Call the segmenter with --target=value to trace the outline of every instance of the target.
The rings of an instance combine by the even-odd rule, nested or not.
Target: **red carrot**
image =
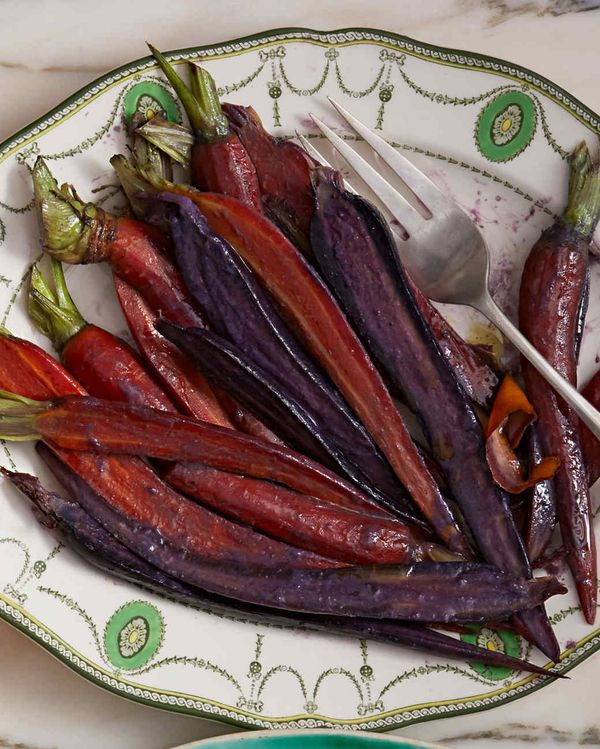
[[[316,567],[332,567],[340,564],[306,551],[295,549],[231,522],[183,498],[162,481],[146,463],[136,457],[109,456],[59,449],[54,445],[53,449],[60,459],[102,498],[107,512],[111,512],[147,528],[166,534],[179,548],[203,555],[216,560],[239,561],[244,559],[260,565]],[[0,337],[0,388],[7,388],[25,397],[45,398],[67,394],[85,395],[85,390],[63,368],[58,362],[36,345],[4,333]]]
[[[153,45],[148,45],[153,55],[179,97],[186,111],[194,133],[194,143],[191,149],[191,167],[193,184],[202,190],[214,191],[235,197],[257,210],[262,210],[260,191],[255,168],[237,134],[230,129],[227,117],[223,114],[213,79],[206,70],[193,63],[189,64],[191,88],[187,86],[162,54]],[[162,147],[161,138],[169,140],[172,127],[164,121],[163,134],[156,141],[146,128],[139,131],[154,142]],[[156,122],[150,132],[157,138]],[[174,154],[166,145],[168,152]]]
[[[117,296],[131,332],[146,361],[178,406],[180,411],[201,420],[226,427],[233,427],[211,387],[200,372],[178,348],[172,344],[156,330],[155,323],[159,319],[136,290],[116,275],[114,280]]]
[[[66,449],[135,455],[185,462],[198,462],[222,470],[277,482],[302,493],[369,514],[372,507],[380,515],[381,508],[350,484],[319,464],[298,453],[235,431],[183,416],[145,407],[91,398],[64,397],[44,402],[32,401],[17,407],[10,399],[19,397],[5,391],[0,410],[0,430],[7,439],[31,439],[41,436],[47,442]]]
[[[562,216],[540,236],[528,256],[521,281],[519,318],[522,331],[536,348],[559,373],[574,385],[576,381],[579,312],[586,290],[588,274],[588,249],[593,232],[600,216],[600,165],[592,163],[587,147],[583,143],[575,152],[572,159],[568,206]],[[541,443],[545,454],[557,456],[560,466],[554,478],[557,503],[557,515],[567,553],[568,562],[575,581],[584,616],[592,624],[596,615],[597,591],[596,553],[587,475],[579,443],[579,427],[577,418],[547,382],[527,361],[523,359],[523,373],[528,395],[539,417]]]
[[[400,415],[382,379],[329,291],[289,240],[265,218],[241,203],[227,196],[195,192],[177,185],[171,191],[186,195],[196,203],[207,219],[211,229],[232,245],[278,302],[283,313],[298,336],[328,373],[387,458],[393,469],[436,532],[453,551],[468,553],[464,539],[443,496],[416,448]]]
[[[78,264],[108,262],[116,273],[137,290],[153,309],[172,322],[185,326],[203,326],[203,320],[192,302],[178,273],[156,242],[156,229],[134,219],[116,217],[91,204],[83,204],[68,185],[60,188],[41,157],[36,160],[33,172],[34,191],[37,209],[40,215],[43,247],[48,254],[65,262]]]
[[[49,337],[58,352],[65,367],[87,391],[96,396],[112,400],[135,403],[173,412],[177,410],[172,402],[147,372],[137,354],[126,342],[109,332],[86,322],[79,312],[69,293],[60,263],[52,259],[56,296],[45,282],[37,266],[33,267],[29,284],[28,307],[30,316],[38,328]]]

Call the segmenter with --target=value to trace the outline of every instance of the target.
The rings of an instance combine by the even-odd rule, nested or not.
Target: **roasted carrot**
[[[505,493],[496,486],[485,460],[485,443],[480,425],[471,403],[442,354],[413,297],[392,236],[381,214],[366,200],[344,190],[337,174],[327,167],[315,171],[317,210],[311,229],[313,248],[325,275],[365,345],[417,414],[436,460],[484,560],[512,574],[531,576],[531,569]],[[543,609],[519,613],[522,631],[549,657],[556,660],[561,650],[545,613]]]
[[[535,673],[544,676],[560,676],[533,664],[449,636],[420,626],[351,617],[331,617],[294,614],[268,609],[213,595],[182,582],[139,557],[107,531],[74,499],[68,499],[45,489],[37,478],[0,467],[0,472],[22,493],[30,500],[34,514],[40,523],[58,533],[62,542],[96,568],[180,601],[214,613],[241,613],[259,623],[267,622],[275,624],[299,626],[306,629],[359,637],[404,646],[431,654]],[[69,474],[64,464],[57,465],[57,459],[43,443],[38,443],[37,450],[61,475],[62,483],[67,484],[69,493],[79,495],[76,476]],[[443,625],[464,631],[464,625],[448,625]]]
[[[277,566],[288,565],[327,567],[340,564],[312,553],[290,547],[223,518],[175,493],[146,463],[136,457],[108,456],[53,448],[59,458],[87,484],[102,499],[104,511],[117,522],[137,523],[139,530],[147,526],[153,534],[157,528],[177,546],[207,555],[215,560],[240,560],[253,558],[256,564]],[[9,388],[25,396],[50,397],[65,393],[85,394],[83,387],[72,378],[58,362],[37,346],[4,333],[0,338],[0,387]]]
[[[117,296],[131,332],[145,360],[168,391],[169,395],[178,406],[180,411],[196,418],[225,427],[233,427],[211,387],[199,371],[183,353],[160,334],[154,326],[159,317],[147,304],[139,293],[119,277],[115,275],[114,280]]]
[[[572,155],[568,205],[562,216],[543,232],[528,256],[521,280],[519,318],[522,331],[536,348],[559,373],[572,383],[576,385],[577,345],[579,313],[586,290],[588,274],[588,251],[591,237],[600,216],[600,164],[593,164],[586,146],[582,143]],[[567,554],[568,563],[575,581],[584,616],[590,624],[596,617],[597,589],[596,552],[587,474],[580,446],[578,421],[570,409],[529,363],[523,358],[523,374],[528,395],[539,417],[541,442],[544,454],[557,456],[561,463],[555,477],[558,519]]]
[[[423,514],[437,534],[452,550],[469,556],[468,545],[449,506],[413,442],[386,386],[328,289],[288,239],[266,218],[229,196],[197,192],[175,185],[172,192],[188,196],[201,210],[213,231],[227,241],[248,264],[277,302],[290,327],[327,372],[362,422]]]
[[[516,609],[534,606],[552,595],[565,593],[564,587],[553,577],[525,580],[515,579],[490,566],[463,562],[423,562],[410,565],[390,565],[304,570],[288,566],[277,569],[245,560],[216,562],[209,550],[195,549],[175,534],[146,526],[135,518],[116,519],[90,485],[51,460],[49,466],[60,482],[82,507],[120,542],[144,560],[170,576],[208,592],[260,606],[316,614],[329,614],[346,617],[367,616],[371,618],[432,622],[466,622],[502,618]]]
[[[243,144],[255,168],[263,204],[268,214],[292,241],[298,245],[304,252],[311,256],[309,233],[311,219],[314,212],[314,200],[311,179],[311,171],[315,163],[305,151],[292,141],[273,137],[265,130],[257,113],[253,108],[224,103],[223,108],[234,130]]]
[[[179,491],[211,507],[228,517],[250,525],[272,537],[305,549],[352,564],[373,564],[404,563],[425,558],[450,559],[451,555],[435,545],[420,542],[420,532],[393,517],[370,516],[327,503],[271,483],[237,475],[201,465],[177,464],[163,474],[167,481]]]
[[[312,181],[313,168],[317,165],[309,155],[294,142],[273,136],[265,130],[259,117],[253,108],[224,103],[223,108],[236,132],[244,145],[255,167],[260,187],[262,200],[267,213],[284,232],[310,259],[314,259],[310,238],[310,224],[315,212],[315,197]],[[426,297],[411,283],[413,293],[424,317],[428,322],[446,358],[468,394],[474,401],[483,406],[487,405],[498,383],[497,375],[482,357],[458,335]]]
[[[40,219],[43,249],[50,255],[65,262],[78,264],[108,262],[116,273],[137,290],[151,306],[167,319],[182,325],[204,326],[203,320],[191,301],[179,274],[161,250],[156,238],[162,236],[155,228],[133,219],[116,217],[91,204],[83,204],[69,186],[59,187],[41,156],[36,162],[33,171],[34,194]]]
[[[232,196],[260,211],[261,207],[260,191],[255,168],[237,134],[230,129],[228,119],[222,111],[214,81],[206,70],[193,63],[189,64],[191,88],[187,86],[164,56],[153,45],[148,45],[160,67],[177,93],[190,121],[195,136],[190,158],[193,184],[202,190],[214,191]],[[170,140],[169,132],[174,129],[164,122],[163,136],[158,135],[156,127],[152,130],[142,128],[141,133],[149,137],[153,143],[164,146],[164,139]],[[170,150],[171,155],[176,155]]]
[[[224,428],[181,415],[168,413],[146,407],[86,397],[68,396],[47,401],[33,401],[5,391],[1,400],[0,427],[7,439],[33,439],[39,436],[56,446],[72,450],[141,455],[167,460],[198,462],[226,471],[275,481],[305,494],[353,509],[368,512],[374,507],[376,513],[382,513],[381,508],[346,481],[317,463],[291,450]],[[18,405],[10,399],[20,401]]]
[[[49,337],[64,366],[88,392],[95,396],[113,400],[136,403],[174,412],[178,409],[147,372],[137,354],[126,342],[102,328],[87,323],[78,310],[69,293],[60,263],[52,259],[55,295],[46,283],[37,266],[33,267],[29,284],[28,305],[30,317],[39,329]]]
[[[551,479],[546,479],[538,482],[532,489],[527,514],[524,536],[525,547],[529,558],[532,564],[541,558],[549,543],[556,525],[556,491],[555,482]],[[538,465],[543,459],[537,425],[534,425],[529,438],[529,459],[530,465]]]
[[[585,464],[587,468],[589,480],[589,486],[591,486],[597,481],[600,476],[600,442],[590,431],[584,424],[580,422],[580,433],[581,447]],[[600,371],[594,375],[583,391],[583,395],[597,408],[600,408]]]

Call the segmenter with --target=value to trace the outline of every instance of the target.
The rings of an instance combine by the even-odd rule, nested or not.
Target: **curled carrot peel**
[[[533,407],[520,387],[510,375],[506,375],[499,389],[493,404],[486,430],[486,458],[495,482],[508,492],[515,494],[520,493],[534,486],[539,482],[553,477],[560,463],[556,457],[545,457],[530,466],[529,475],[526,475],[526,468],[515,452],[528,426],[534,422],[537,416]]]

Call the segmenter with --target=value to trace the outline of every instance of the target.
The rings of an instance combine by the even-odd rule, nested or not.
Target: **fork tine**
[[[296,136],[307,153],[317,161],[322,166],[334,168],[316,148],[310,143],[306,137],[296,131]],[[357,190],[353,186],[346,178],[343,178],[343,182],[345,189],[349,192],[356,194]]]
[[[322,133],[355,171],[375,193],[379,199],[406,230],[410,236],[419,230],[419,224],[423,225],[424,220],[403,196],[394,188],[364,159],[349,145],[316,116],[311,114],[311,118]]]
[[[423,203],[428,208],[433,212],[433,209],[441,210],[448,207],[450,201],[429,178],[380,136],[373,132],[338,103],[329,96],[329,101],[339,114],[353,130],[365,140],[374,150],[406,184]]]
[[[323,156],[309,141],[305,136],[301,134],[296,130],[296,136],[299,141],[306,152],[320,164],[327,167],[331,167],[331,165]]]

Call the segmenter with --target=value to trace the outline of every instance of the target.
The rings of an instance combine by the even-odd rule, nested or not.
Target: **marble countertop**
[[[436,44],[482,52],[524,65],[553,80],[595,110],[600,112],[600,89],[597,78],[600,61],[600,2],[592,0],[381,0],[374,3],[352,0],[339,3],[332,0],[260,0],[251,4],[237,0],[225,0],[212,4],[181,0],[167,6],[154,0],[105,1],[39,0],[34,3],[0,0],[0,87],[5,103],[0,121],[0,141],[103,72],[145,54],[144,38],[149,38],[163,50],[219,41],[270,28],[298,26],[326,29],[357,26],[385,28]],[[8,625],[0,621],[0,748],[74,749],[83,745],[90,749],[109,746],[113,749],[160,749],[235,730],[212,722],[158,711],[122,700],[85,682]],[[483,713],[417,725],[396,733],[453,746],[471,746],[478,749],[534,743],[543,749],[553,747],[600,746],[600,719],[598,715],[598,656],[577,667],[569,682],[558,682],[518,702]]]

